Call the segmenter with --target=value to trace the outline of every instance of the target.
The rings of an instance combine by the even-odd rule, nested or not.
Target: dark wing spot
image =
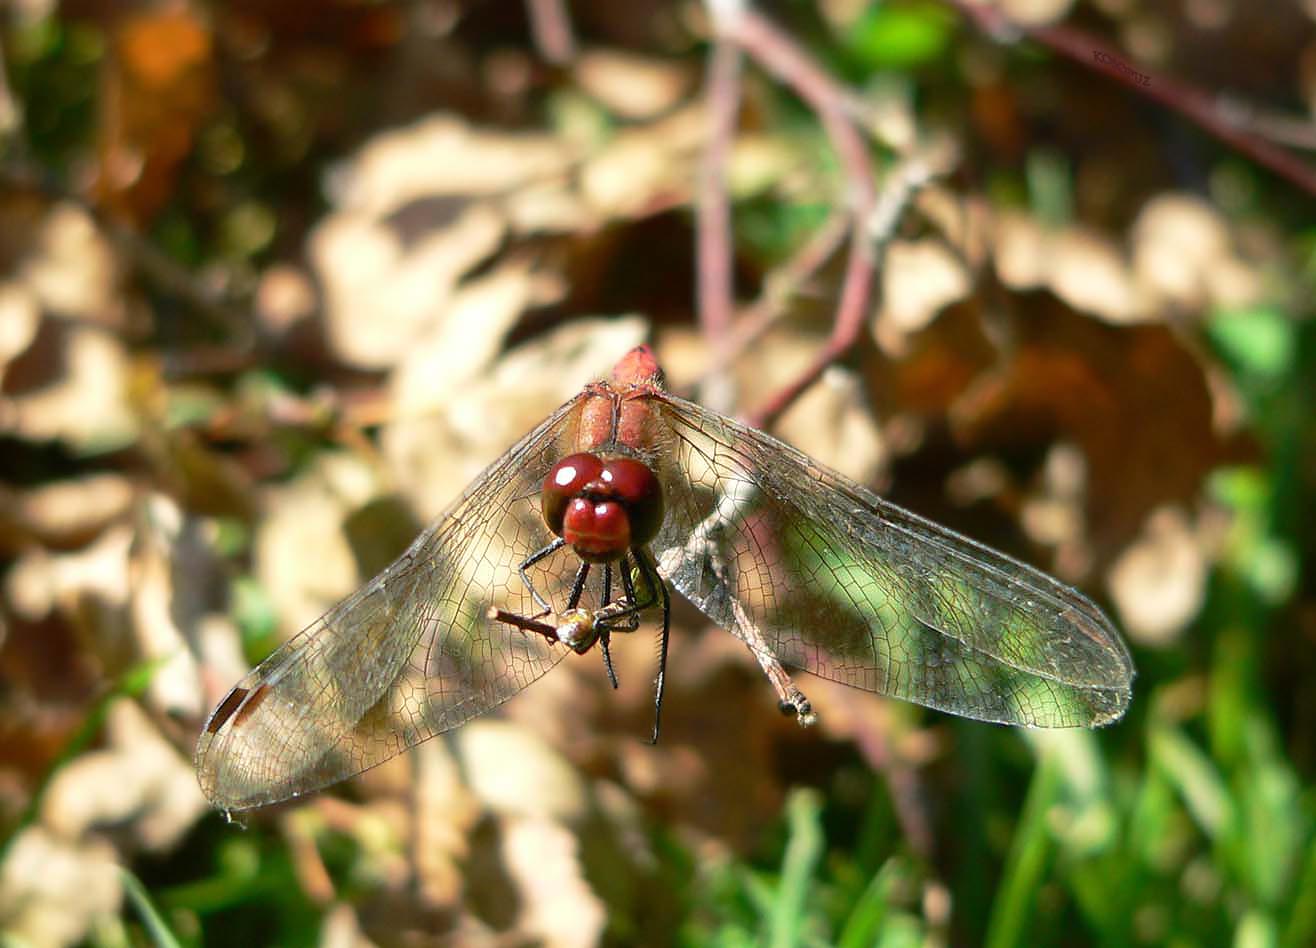
[[[240,727],[243,723],[256,709],[263,701],[269,692],[269,684],[263,683],[255,689],[241,706],[234,719],[234,728]]]
[[[235,686],[215,709],[206,725],[206,731],[212,734],[217,733],[237,709],[249,692],[246,688]]]

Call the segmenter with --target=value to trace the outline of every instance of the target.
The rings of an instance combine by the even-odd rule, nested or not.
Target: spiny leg
[[[567,612],[578,607],[590,569],[590,562],[582,560],[577,571],[568,599],[566,607]]]
[[[616,690],[619,686],[610,655],[610,641],[611,627],[601,621],[599,625],[599,643],[607,675],[612,686]],[[604,566],[603,587],[601,599],[601,608],[606,608],[610,604],[612,592],[612,564],[607,562]]]
[[[518,572],[522,581],[536,603],[543,610],[536,617],[548,614],[553,610],[540,594],[530,579],[527,572],[528,568],[565,546],[565,539],[558,537],[546,546],[532,554],[519,565]]]
[[[622,558],[622,580],[625,597],[624,601],[630,603],[628,607],[610,619],[613,631],[635,631],[639,626],[639,613],[658,603],[658,597],[652,577],[639,566],[639,557],[634,550],[626,556],[634,558],[637,570],[645,581],[647,599],[641,601],[637,595],[627,557]],[[620,624],[623,618],[626,625]]]
[[[660,642],[660,658],[655,693],[655,719],[651,743],[656,744],[659,738],[662,703],[665,685],[665,674],[668,652],[670,632],[670,595],[664,582],[656,576],[644,550],[636,548],[633,552],[638,569],[652,595],[655,590],[661,598],[663,618]],[[634,599],[633,589],[628,588],[628,593]]]
[[[739,625],[745,634],[745,642],[778,694],[780,711],[784,714],[794,714],[800,726],[811,726],[817,722],[817,714],[812,710],[811,703],[794,683],[791,677],[777,658],[754,623],[742,613]]]

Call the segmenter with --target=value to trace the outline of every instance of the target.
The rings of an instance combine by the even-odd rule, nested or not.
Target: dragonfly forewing
[[[731,630],[755,649],[767,648],[782,662],[849,685],[981,720],[1046,727],[1105,724],[1120,717],[1128,703],[1133,672],[1127,650],[1102,613],[1080,594],[1036,570],[890,504],[775,439],[663,392],[654,399],[673,437],[673,466],[688,473],[691,489],[682,494],[654,547],[660,571],[713,621]]]
[[[577,404],[573,399],[476,479],[465,495],[388,568],[273,653],[242,680],[212,714],[197,744],[197,768],[203,792],[220,809],[240,810],[300,795],[366,770],[416,744],[498,706],[544,674],[568,652],[487,617],[491,606],[522,614],[536,611],[528,590],[516,566],[551,537],[538,511],[539,483],[575,430]],[[546,565],[534,575],[537,588],[557,600],[570,582],[571,571]]]

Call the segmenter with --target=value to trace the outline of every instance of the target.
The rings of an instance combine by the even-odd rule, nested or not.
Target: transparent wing
[[[766,434],[666,393],[652,396],[667,442],[660,452],[670,513],[653,547],[662,574],[714,622],[730,630],[755,649],[830,680],[980,720],[1043,727],[1096,726],[1119,719],[1129,702],[1133,669],[1129,654],[1109,620],[1087,598],[1043,573],[893,505]]]
[[[579,397],[567,403],[474,480],[463,496],[389,567],[273,653],[241,681],[212,713],[197,746],[196,763],[202,789],[215,806],[234,811],[293,797],[354,775],[500,704],[543,675],[568,652],[485,616],[491,606],[527,615],[538,611],[517,572],[518,565],[552,538],[542,521],[538,501],[543,476],[560,455],[579,414]],[[555,603],[574,573],[574,564],[553,556],[530,571],[538,591]]]

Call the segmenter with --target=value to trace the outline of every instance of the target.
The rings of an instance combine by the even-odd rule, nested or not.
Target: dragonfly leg
[[[811,726],[817,722],[817,716],[807,698],[794,683],[791,677],[753,624],[745,621],[741,626],[754,641],[747,639],[746,643],[776,691],[779,699],[778,706],[782,713],[787,715],[794,714],[800,726]]]
[[[639,613],[658,603],[659,599],[652,576],[639,566],[639,557],[633,552],[627,556],[635,557],[637,569],[645,583],[646,598],[642,600],[637,596],[627,557],[623,557],[621,575],[624,594],[623,599],[618,601],[619,606],[625,604],[623,608],[610,613],[600,624],[610,631],[632,632],[639,628]]]
[[[539,616],[546,615],[552,611],[551,607],[536,589],[527,572],[528,568],[565,546],[565,540],[559,536],[546,546],[532,554],[523,561],[518,568],[518,572],[522,581],[536,603],[542,611]]]
[[[612,686],[616,690],[619,686],[610,655],[610,640],[611,628],[605,623],[600,623],[599,636],[599,643],[607,675]],[[606,563],[604,567],[603,588],[601,600],[601,606],[605,609],[610,604],[612,592],[612,563]]]
[[[638,571],[648,588],[651,596],[656,592],[661,598],[663,617],[659,653],[659,664],[655,690],[655,717],[651,743],[657,744],[660,730],[662,704],[665,686],[665,676],[670,634],[670,595],[664,582],[656,575],[645,550],[637,548],[633,552]],[[630,583],[626,582],[628,595],[634,600],[634,591]],[[626,580],[627,574],[622,576]]]
[[[576,574],[566,605],[568,611],[576,609],[579,604],[590,569],[589,562],[582,560]]]

